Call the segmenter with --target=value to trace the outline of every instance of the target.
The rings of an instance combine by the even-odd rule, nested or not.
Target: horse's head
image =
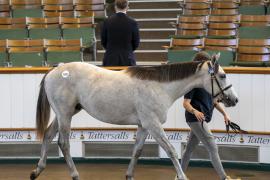
[[[219,53],[214,55],[213,55],[210,61],[207,61],[204,63],[202,68],[204,69],[206,73],[204,75],[204,88],[211,94],[213,98],[219,102],[221,102],[227,107],[234,106],[238,103],[238,98],[236,93],[234,89],[230,83],[224,71],[218,63],[218,60],[220,55]]]

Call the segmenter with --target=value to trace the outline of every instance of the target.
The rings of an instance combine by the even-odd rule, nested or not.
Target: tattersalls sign
[[[134,141],[136,137],[136,131],[132,130],[91,130],[78,131],[71,131],[70,137],[71,141],[99,141],[103,142],[116,141],[122,142],[129,141]],[[241,135],[232,133],[233,134],[219,133],[213,133],[217,144],[226,144],[239,145],[262,146],[270,146],[270,135],[257,135],[245,134]],[[34,131],[0,131],[0,142],[31,141],[37,141]],[[188,132],[176,131],[166,131],[166,135],[170,142],[179,143],[186,142],[188,138],[189,134]],[[154,142],[154,140],[152,136],[148,134],[146,141]],[[57,137],[53,140],[57,141]]]

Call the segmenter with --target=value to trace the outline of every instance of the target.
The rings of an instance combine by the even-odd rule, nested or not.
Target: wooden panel
[[[208,31],[208,35],[211,36],[236,36],[237,34],[237,30],[221,30],[209,29]]]
[[[26,17],[27,24],[59,24],[59,17],[44,18],[30,17]]]
[[[36,82],[36,78],[37,76],[33,74],[24,74],[23,76],[22,74],[23,80],[23,103],[26,103],[27,101],[27,105],[24,105],[23,108],[23,116],[21,117],[23,121],[23,127],[35,127],[35,121],[33,121],[35,118],[36,110],[37,98],[36,87],[39,83]]]
[[[192,24],[194,23],[182,23],[177,26],[182,29],[198,30],[206,29],[206,26],[204,24],[200,23]]]
[[[242,21],[251,22],[270,22],[270,15],[241,15],[241,23]]]
[[[265,90],[264,99],[264,104],[261,104],[260,107],[264,107],[265,108],[264,115],[264,121],[265,131],[270,131],[270,115],[269,111],[270,107],[270,91],[269,93],[270,87],[270,76],[268,75],[264,75],[265,79],[264,80],[264,86]]]
[[[12,94],[11,89],[11,76],[13,76],[14,75],[6,74],[4,75],[0,75],[0,81],[1,87],[0,100],[1,98],[0,105],[0,112],[1,116],[0,121],[0,126],[4,128],[11,128],[11,113],[12,115],[11,106],[12,106],[11,99]]]
[[[45,4],[62,5],[65,4],[73,4],[73,0],[43,0],[42,3]]]
[[[206,35],[206,31],[204,30],[185,30],[179,29],[178,31],[177,29],[176,35],[191,36],[202,36]]]
[[[239,39],[239,46],[270,46],[270,39],[241,39],[243,38]]]
[[[73,0],[73,3],[76,4],[104,4],[104,0]]]
[[[206,3],[185,3],[184,5],[184,9],[193,10],[199,10],[208,9],[212,6],[210,4]]]
[[[213,46],[236,46],[237,44],[237,39],[216,39],[206,38],[205,41],[205,45],[208,46],[212,45]]]
[[[265,127],[265,121],[268,119],[265,119],[265,111],[268,111],[265,106],[264,107],[265,101],[265,96],[266,92],[269,93],[269,90],[266,90],[265,87],[264,75],[252,75],[252,79],[250,80],[252,83],[252,90],[251,99],[250,97],[252,104],[252,112],[251,117],[252,115],[252,121],[251,130],[255,131],[257,130],[266,131],[267,127]]]
[[[178,22],[193,23],[203,23],[207,21],[207,16],[194,16],[196,17],[192,16],[179,16],[178,21]]]
[[[234,23],[209,23],[209,28],[212,29],[237,29],[238,27],[238,25]]]
[[[252,116],[253,109],[252,102],[251,96],[252,98],[252,87],[253,85],[251,79],[252,79],[252,75],[242,75],[240,76],[239,87],[239,93],[238,91],[239,98],[239,102],[237,106],[239,111],[239,120],[235,120],[241,124],[241,128],[246,129],[250,129],[252,126],[252,120],[253,122]]]
[[[226,2],[213,2],[212,4],[212,8],[221,9],[234,9],[238,8],[238,4],[234,3]]]
[[[23,79],[22,75],[18,74],[16,75],[12,75],[10,81],[11,79],[11,89],[10,87],[11,95],[10,99],[11,105],[11,127],[23,127],[23,108],[26,104],[27,106],[27,102],[23,102],[24,93],[23,90]]]
[[[223,15],[225,16],[218,16],[213,15],[209,16],[209,22],[221,22],[219,23],[224,22],[222,23],[229,22],[227,23],[234,22],[238,22],[240,20],[240,16],[239,15],[229,16]]]
[[[172,44],[176,46],[195,46],[202,45],[202,41],[204,40],[201,39],[173,39],[173,43]]]
[[[238,13],[238,9],[215,9],[211,11],[211,14],[216,15],[237,15]]]
[[[259,55],[251,54],[253,55],[247,54],[238,54],[237,57],[237,61],[241,61],[252,62],[250,61],[257,62],[270,61],[270,57],[269,53],[268,55]]]
[[[184,15],[209,15],[210,14],[210,10],[209,9],[205,10],[192,10],[184,9],[183,12]]]

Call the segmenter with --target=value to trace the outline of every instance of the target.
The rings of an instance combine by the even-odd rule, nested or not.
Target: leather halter
[[[232,84],[229,85],[224,88],[222,88],[216,76],[215,70],[214,67],[211,66],[210,62],[207,62],[209,70],[209,72],[211,76],[211,82],[212,94],[212,98],[215,98],[221,94],[222,94],[222,97],[226,99],[228,99],[228,97],[224,92],[232,87]],[[216,94],[214,92],[214,80],[218,86],[218,87],[220,91]]]

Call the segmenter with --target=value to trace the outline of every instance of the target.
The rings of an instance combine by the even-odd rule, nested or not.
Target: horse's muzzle
[[[220,101],[227,107],[231,107],[235,106],[238,102],[239,101],[238,98],[232,99],[227,96],[225,97]]]

